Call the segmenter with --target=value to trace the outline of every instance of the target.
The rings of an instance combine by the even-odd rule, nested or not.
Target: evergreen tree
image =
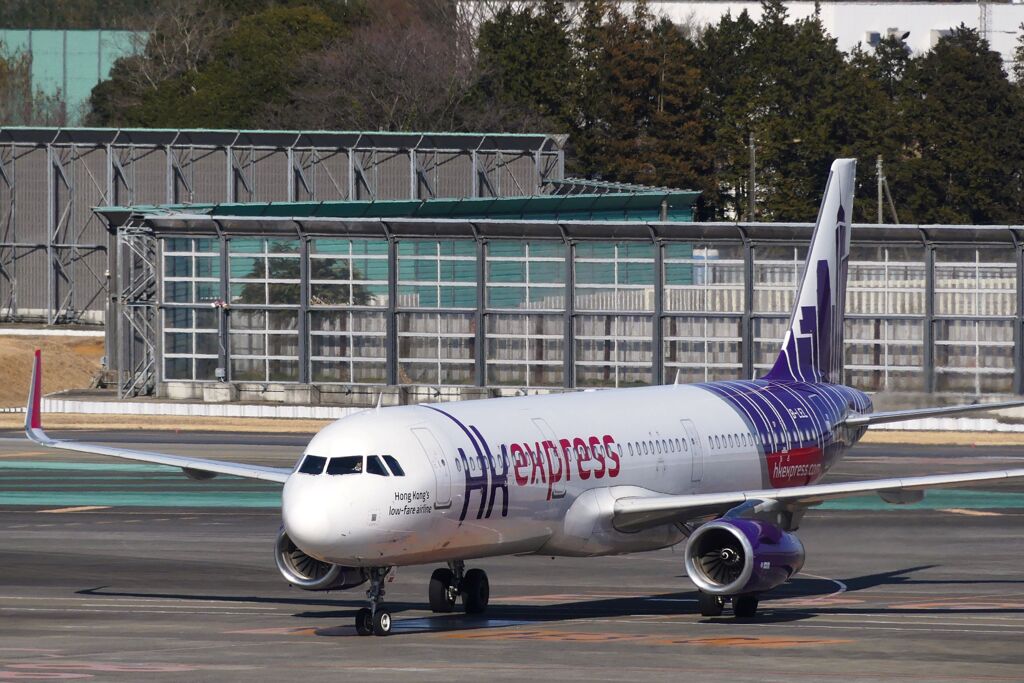
[[[563,3],[553,0],[545,0],[540,5],[526,4],[520,6],[506,5],[481,26],[477,40],[479,77],[476,88],[476,103],[493,111],[496,107],[511,124],[524,120],[544,124],[550,128],[547,132],[566,131],[573,123],[573,93],[571,85],[577,81],[573,55],[570,20]]]
[[[710,187],[710,155],[706,145],[701,103],[700,76],[693,45],[678,28],[666,20],[655,20],[645,3],[638,3],[631,16],[613,6],[601,24],[594,22],[601,7],[594,3],[591,23],[583,25],[580,43],[586,46],[582,53],[595,56],[598,60],[588,70],[581,89],[587,110],[576,133],[578,171],[587,175],[625,182],[704,189]]]
[[[759,79],[758,70],[752,58],[756,24],[745,10],[738,17],[734,18],[728,12],[718,23],[707,28],[700,39],[698,57],[704,88],[704,111],[709,123],[709,140],[714,151],[715,188],[712,196],[705,198],[714,206],[716,218],[745,216],[747,201],[747,182],[748,140],[752,131],[750,107]]]
[[[912,61],[905,78],[907,91],[906,114],[911,141],[899,175],[893,178],[894,193],[903,221],[934,223],[1018,223],[1021,215],[1021,170],[1024,166],[1024,143],[1018,126],[1024,113],[1019,96],[1003,71],[1001,58],[975,30],[961,26],[928,53]]]
[[[1017,40],[1017,45],[1014,54],[1014,63],[1013,72],[1018,87],[1024,90],[1024,22],[1019,26],[1020,34]]]
[[[763,0],[761,19],[755,24],[743,13],[736,19],[726,16],[706,33],[702,41],[708,107],[717,143],[717,161],[721,214],[745,216],[751,136],[756,157],[757,218],[772,220],[811,220],[817,212],[822,179],[836,155],[852,146],[857,124],[858,78],[816,16],[791,22],[781,0]]]

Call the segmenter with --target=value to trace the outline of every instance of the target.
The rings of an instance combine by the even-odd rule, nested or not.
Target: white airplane
[[[440,563],[429,581],[429,604],[434,612],[451,612],[460,596],[467,613],[482,613],[488,605],[489,582],[483,569],[465,569],[465,561],[501,555],[597,556],[662,549],[685,541],[684,568],[699,590],[701,615],[720,616],[728,597],[736,617],[754,616],[760,594],[786,582],[804,563],[804,548],[793,533],[807,508],[831,499],[874,492],[893,504],[919,501],[925,489],[1024,478],[1022,469],[822,484],[818,482],[871,425],[965,411],[1024,405],[1024,401],[875,413],[867,395],[842,384],[843,316],[856,160],[842,159],[833,162],[789,328],[774,367],[762,379],[674,385],[372,409],[335,421],[312,438],[294,469],[263,467],[51,439],[42,430],[40,416],[41,372],[38,350],[25,420],[28,438],[42,446],[179,467],[192,479],[207,479],[220,474],[282,482],[282,526],[275,544],[276,564],[288,583],[310,591],[349,589],[369,581],[369,606],[358,611],[354,624],[359,635],[390,633],[393,619],[382,604],[387,576],[397,566]]]

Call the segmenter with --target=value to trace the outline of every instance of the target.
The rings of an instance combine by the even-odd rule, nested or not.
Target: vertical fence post
[[[924,389],[926,393],[934,393],[936,389],[935,354],[935,247],[927,235],[924,235],[925,245],[925,328],[923,332],[923,357]]]

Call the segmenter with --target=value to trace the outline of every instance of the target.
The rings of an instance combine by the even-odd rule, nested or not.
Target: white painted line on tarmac
[[[38,510],[39,513],[63,513],[82,512],[89,511],[110,509],[111,506],[101,506],[94,505],[90,506],[82,506],[59,508],[54,509]]]

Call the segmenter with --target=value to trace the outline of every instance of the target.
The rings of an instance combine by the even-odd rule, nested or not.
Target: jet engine
[[[278,569],[289,583],[304,590],[313,591],[344,590],[358,586],[368,580],[368,575],[363,568],[345,567],[321,561],[308,555],[296,546],[282,527],[277,536],[274,555]]]
[[[756,593],[769,590],[783,583],[802,568],[805,558],[803,545],[797,537],[769,523],[747,519],[720,519],[700,526],[690,537],[685,548],[685,568],[691,580],[704,592],[715,595],[734,595]]]

